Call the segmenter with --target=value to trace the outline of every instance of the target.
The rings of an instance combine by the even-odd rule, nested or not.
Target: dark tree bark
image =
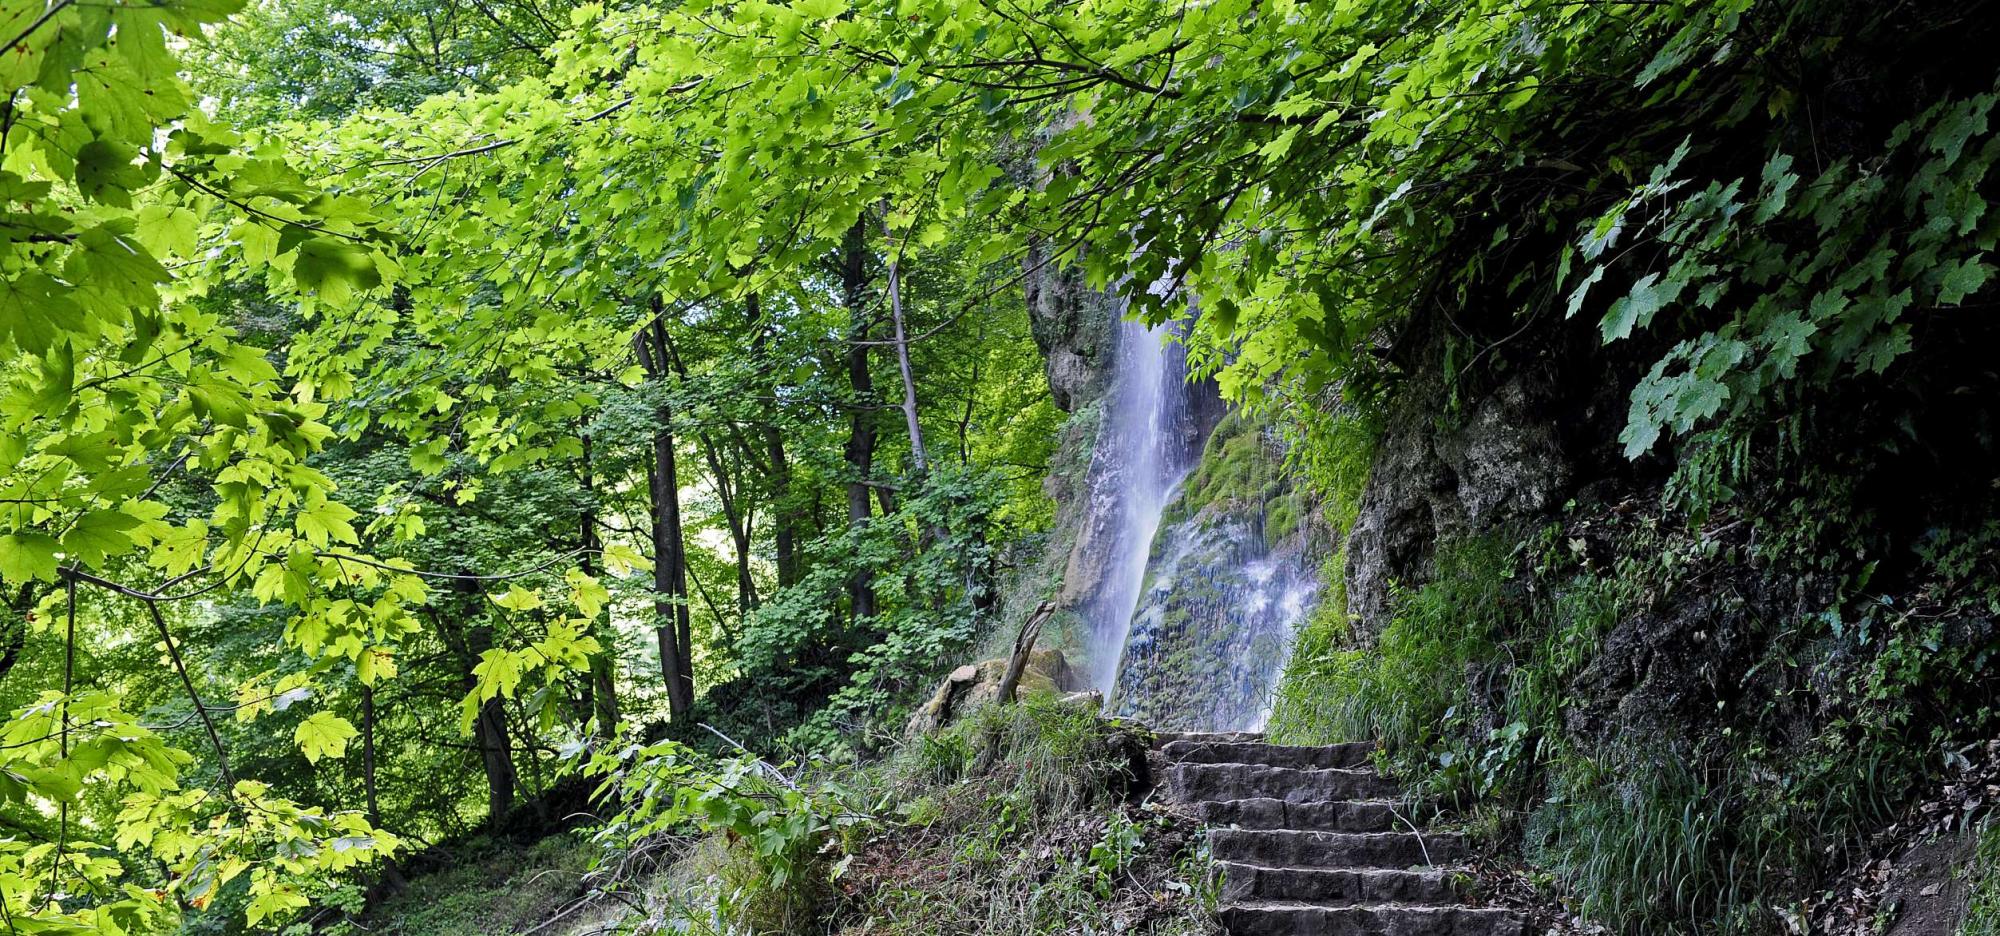
[[[694,690],[691,660],[691,628],[687,571],[671,405],[663,399],[656,407],[652,463],[649,474],[657,622],[656,635],[668,697],[670,719],[682,723],[692,710]],[[642,367],[658,387],[663,387],[668,376],[662,302],[653,299],[654,321],[634,338],[634,347]]]
[[[503,826],[512,809],[517,785],[517,776],[512,760],[511,742],[508,734],[503,700],[497,695],[482,704],[475,725],[475,739],[480,751],[487,780],[489,799],[488,819],[489,827],[496,830]]]
[[[377,794],[378,787],[376,765],[376,731],[377,719],[373,686],[363,685],[362,690],[362,742],[364,790],[366,817],[370,826],[379,830],[384,825]],[[406,888],[407,882],[393,857],[384,860],[377,890],[388,893],[398,893]]]
[[[31,583],[23,585],[16,595],[6,606],[4,613],[0,613],[0,679],[4,679],[16,664],[25,645],[28,629],[27,615],[38,599]]]
[[[598,737],[615,738],[620,714],[616,686],[616,653],[615,636],[605,615],[600,615],[591,622],[591,632],[604,649],[590,658],[588,698]],[[592,442],[587,432],[579,432],[582,445],[581,464],[581,485],[584,501],[580,517],[580,567],[585,574],[595,576],[597,572],[596,557],[603,546],[598,531],[599,521],[593,463]]]
[[[517,781],[503,700],[497,695],[481,704],[474,722],[475,734],[474,743],[480,755],[488,790],[488,828],[496,831],[503,826],[513,806]],[[469,575],[452,583],[459,599],[437,616],[441,633],[459,658],[462,688],[467,693],[474,691],[479,683],[474,670],[482,654],[493,647],[493,627],[475,620],[469,626],[458,621],[457,614],[478,615],[479,589]]]
[[[778,417],[775,380],[762,404],[763,422],[759,428],[764,448],[763,465],[766,472],[773,523],[773,536],[779,588],[797,584],[801,574],[797,552],[797,524],[791,500],[792,474]],[[751,349],[760,360],[768,349],[772,326],[765,320],[759,295],[753,293],[747,298],[746,311],[752,328]]]
[[[1015,702],[1018,687],[1033,649],[1047,620],[1053,615],[1056,607],[1052,601],[1043,601],[1026,619],[1017,635],[1009,663],[998,689],[998,699],[1002,704]]]
[[[741,486],[728,468],[724,450],[716,441],[712,430],[696,433],[704,459],[710,472],[732,541],[737,579],[737,606],[739,615],[746,614],[757,606],[758,600],[751,571],[751,519],[746,505],[740,497]],[[663,323],[660,332],[666,357],[683,386],[689,379],[689,370]],[[736,434],[735,422],[725,419],[726,429],[732,435]]]
[[[375,744],[375,728],[376,720],[373,687],[364,685],[362,689],[362,741],[364,796],[366,815],[371,826],[380,827],[381,817],[377,795]]]
[[[843,358],[853,396],[849,414],[849,434],[843,452],[850,476],[846,485],[849,526],[856,529],[865,527],[871,518],[871,482],[878,434],[872,409],[875,393],[869,367],[870,312],[866,308],[866,221],[857,221],[845,237],[841,259],[842,296],[851,318],[849,339]],[[871,569],[856,569],[850,577],[848,586],[852,616],[857,620],[875,616],[877,610]],[[885,514],[893,509],[886,499],[882,506]]]

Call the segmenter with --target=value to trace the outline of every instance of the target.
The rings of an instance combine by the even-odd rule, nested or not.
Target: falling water
[[[1102,562],[1095,590],[1083,608],[1090,627],[1090,683],[1104,695],[1109,713],[1143,720],[1157,727],[1187,730],[1253,730],[1262,728],[1270,710],[1270,693],[1288,656],[1295,631],[1318,598],[1316,567],[1299,538],[1271,528],[1271,499],[1288,490],[1274,456],[1254,459],[1259,475],[1228,497],[1207,491],[1182,504],[1183,488],[1210,473],[1203,463],[1203,448],[1222,411],[1213,383],[1190,381],[1184,351],[1172,337],[1172,328],[1119,320],[1116,367],[1091,472],[1092,533],[1081,547]],[[1238,423],[1218,443],[1245,438],[1266,455],[1260,427]],[[1217,473],[1241,474],[1240,466]]]
[[[1087,612],[1092,628],[1091,665],[1092,685],[1109,698],[1115,689],[1118,666],[1145,578],[1150,553],[1161,515],[1175,488],[1199,459],[1201,429],[1190,399],[1184,352],[1169,340],[1170,325],[1150,326],[1122,318],[1118,320],[1117,363],[1093,487],[1093,498],[1108,505],[1110,555],[1105,574]]]

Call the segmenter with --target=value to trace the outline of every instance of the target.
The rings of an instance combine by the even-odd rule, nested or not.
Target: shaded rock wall
[[[1527,369],[1514,370],[1454,401],[1444,335],[1422,333],[1410,339],[1417,346],[1415,371],[1394,399],[1348,542],[1347,586],[1349,611],[1372,633],[1386,624],[1394,587],[1417,585],[1428,579],[1436,545],[1550,513],[1569,495],[1578,473],[1577,459],[1552,419],[1559,390],[1546,374]]]

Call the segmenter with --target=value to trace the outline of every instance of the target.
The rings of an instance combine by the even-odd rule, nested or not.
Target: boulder
[[[1003,657],[960,666],[944,679],[928,701],[913,714],[906,731],[912,735],[934,731],[949,724],[966,713],[995,700],[1010,661]],[[1072,693],[1065,701],[1075,697],[1079,678],[1070,669],[1067,659],[1059,650],[1039,646],[1031,651],[1018,688],[1019,694],[1046,693]]]

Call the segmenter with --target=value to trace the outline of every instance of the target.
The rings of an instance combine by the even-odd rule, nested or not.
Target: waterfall
[[[1309,519],[1312,505],[1285,479],[1276,446],[1258,422],[1224,417],[1213,383],[1190,380],[1184,351],[1171,325],[1149,326],[1118,318],[1116,365],[1091,466],[1089,531],[1077,548],[1096,572],[1093,591],[1080,608],[1087,622],[1090,683],[1103,694],[1108,713],[1178,730],[1261,730],[1270,710],[1270,694],[1289,655],[1296,629],[1317,602],[1318,579]]]
[[[1190,396],[1184,351],[1169,341],[1171,325],[1150,326],[1122,317],[1117,320],[1117,363],[1093,485],[1093,498],[1108,524],[1109,556],[1099,590],[1089,604],[1091,684],[1108,699],[1113,695],[1119,663],[1144,582],[1150,554],[1161,516],[1174,490],[1199,458],[1201,429]]]

